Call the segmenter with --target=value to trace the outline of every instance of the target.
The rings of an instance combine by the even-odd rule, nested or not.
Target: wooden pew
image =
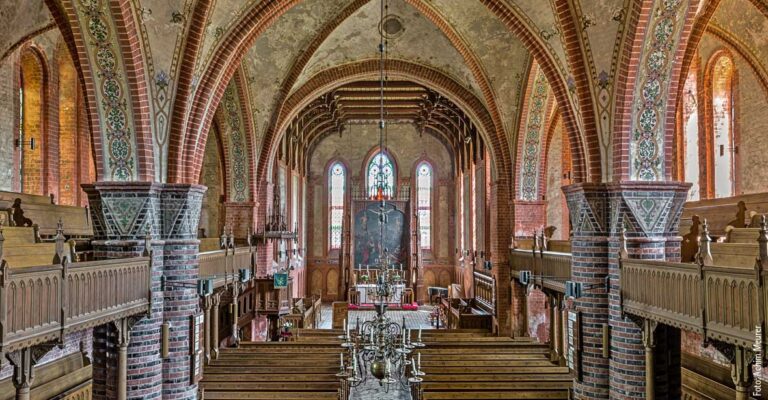
[[[34,228],[30,227],[0,227],[0,236],[4,239],[0,244],[0,260],[12,268],[19,268],[54,264],[58,263],[57,252],[57,246],[62,246],[63,253],[70,257],[70,261],[76,260],[75,247],[73,242],[64,243],[63,237],[57,239],[61,243],[51,242],[39,243],[36,239],[36,234]]]
[[[549,359],[549,349],[547,345],[535,343],[529,340],[520,340],[486,336],[487,333],[464,333],[455,338],[452,331],[425,331],[422,336],[427,346],[417,351],[421,353],[421,368],[426,374],[421,385],[422,399],[566,399],[573,382],[567,368],[555,365]]]
[[[60,220],[65,226],[64,235],[70,238],[86,238],[94,235],[87,208],[52,204],[51,198],[47,196],[39,196],[12,192],[0,191],[0,208],[2,216],[0,220],[4,225],[13,226],[12,213],[11,209],[16,198],[21,198],[21,207],[24,211],[24,216],[38,226],[40,235],[44,237],[52,237],[56,235],[57,225]]]
[[[337,400],[340,386],[339,379],[335,375],[338,371],[339,355],[341,351],[340,342],[335,336],[327,335],[313,336],[313,330],[307,330],[303,333],[309,340],[305,342],[241,342],[240,347],[223,349],[217,358],[204,367],[204,375],[200,385],[203,399],[254,399],[258,400],[277,399],[304,400],[308,399]]]
[[[77,398],[72,395],[86,392],[90,393],[92,371],[92,367],[82,353],[77,352],[49,363],[35,367],[35,377],[31,391],[31,399],[56,399]],[[0,381],[0,400],[9,400],[14,398],[16,390],[10,377]],[[90,396],[79,398],[91,398]]]
[[[761,215],[768,213],[768,192],[723,198],[694,201],[685,203],[681,217],[680,230],[681,235],[688,233],[693,216],[698,215],[702,221],[706,219],[709,225],[710,234],[717,236],[725,235],[725,228],[730,225],[740,229],[753,222],[750,217],[751,212]],[[743,208],[740,208],[740,203],[743,203]]]

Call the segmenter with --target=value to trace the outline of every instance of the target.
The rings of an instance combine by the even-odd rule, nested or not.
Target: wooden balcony
[[[539,250],[535,249],[512,249],[510,256],[511,274],[513,278],[520,279],[520,271],[531,271],[533,279],[532,283],[537,287],[547,289],[561,293],[565,293],[565,282],[571,278],[571,254],[552,251]]]
[[[214,288],[219,288],[231,284],[237,280],[240,269],[248,269],[254,276],[253,259],[255,252],[255,248],[249,246],[245,247],[227,248],[218,250],[202,252],[199,255],[199,275],[201,279],[212,278],[214,284]]]
[[[763,284],[766,273],[758,259],[754,269],[656,261],[621,259],[621,298],[623,312],[629,314],[702,334],[705,338],[751,349],[754,343],[758,327],[763,327],[767,317],[764,305],[768,297],[768,291]]]
[[[151,257],[146,257],[35,266],[11,269],[3,259],[0,269],[0,352],[6,353],[47,342],[60,342],[65,334],[93,327],[133,315],[148,313],[151,308]]]

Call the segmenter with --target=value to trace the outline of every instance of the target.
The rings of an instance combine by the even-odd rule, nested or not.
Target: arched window
[[[340,249],[342,238],[342,226],[344,210],[346,171],[344,167],[340,162],[333,163],[329,170],[329,179],[328,183],[329,191],[329,245],[330,249]]]
[[[693,201],[699,200],[700,196],[700,188],[699,141],[699,124],[697,101],[697,75],[696,71],[692,69],[687,78],[684,87],[683,96],[683,119],[682,126],[684,133],[684,140],[681,141],[684,148],[684,180],[692,184],[689,194],[688,200]]]
[[[395,172],[395,167],[389,155],[380,150],[375,156],[371,158],[367,167],[367,185],[370,198],[377,198],[379,193],[379,187],[381,187],[381,195],[385,198],[392,198],[394,194]]]
[[[734,121],[733,84],[734,65],[732,59],[726,55],[721,55],[714,61],[712,75],[712,119],[713,136],[712,141],[714,154],[713,156],[714,193],[716,198],[733,196],[735,192],[734,187]]]
[[[431,248],[431,222],[432,200],[433,178],[432,167],[428,162],[423,162],[418,165],[416,172],[417,176],[416,182],[417,186],[417,207],[419,227],[420,237],[420,248],[427,250]]]
[[[43,153],[42,149],[44,121],[43,106],[46,100],[44,96],[45,90],[45,70],[42,59],[36,50],[28,49],[22,53],[20,62],[21,70],[21,81],[19,94],[20,110],[19,132],[18,133],[19,145],[18,149],[21,162],[19,174],[21,183],[20,188],[23,193],[44,195],[43,178]]]

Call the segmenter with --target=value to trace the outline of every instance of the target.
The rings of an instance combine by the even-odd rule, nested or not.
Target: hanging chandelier
[[[350,330],[349,321],[345,320],[343,324],[344,332],[338,337],[343,341],[341,345],[345,351],[340,354],[340,369],[337,375],[344,383],[346,387],[355,388],[375,379],[388,392],[391,386],[405,390],[418,386],[425,374],[421,369],[421,354],[415,350],[425,347],[421,339],[421,328],[414,342],[404,316],[401,325],[393,321],[386,314],[389,302],[396,294],[396,288],[403,285],[402,266],[399,271],[395,268],[396,264],[391,263],[388,251],[384,246],[384,227],[387,222],[385,210],[386,206],[386,194],[390,190],[384,172],[384,157],[379,157],[379,167],[376,175],[374,200],[379,201],[379,245],[382,252],[374,265],[367,265],[366,269],[374,268],[378,272],[375,283],[375,298],[373,302],[376,313],[375,318],[361,322],[358,317],[354,331]],[[387,43],[385,39],[383,29],[379,29],[380,41],[378,48],[380,53],[380,68],[379,72],[380,94],[379,147],[382,153],[386,151],[385,90],[386,77],[385,70],[385,60],[387,53]],[[388,6],[385,0],[381,0],[380,27],[387,16]]]

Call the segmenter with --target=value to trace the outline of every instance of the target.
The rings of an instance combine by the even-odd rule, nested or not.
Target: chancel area
[[[0,399],[173,399],[266,400],[635,399],[742,400],[767,398],[768,226],[768,2],[757,0],[0,0]]]

